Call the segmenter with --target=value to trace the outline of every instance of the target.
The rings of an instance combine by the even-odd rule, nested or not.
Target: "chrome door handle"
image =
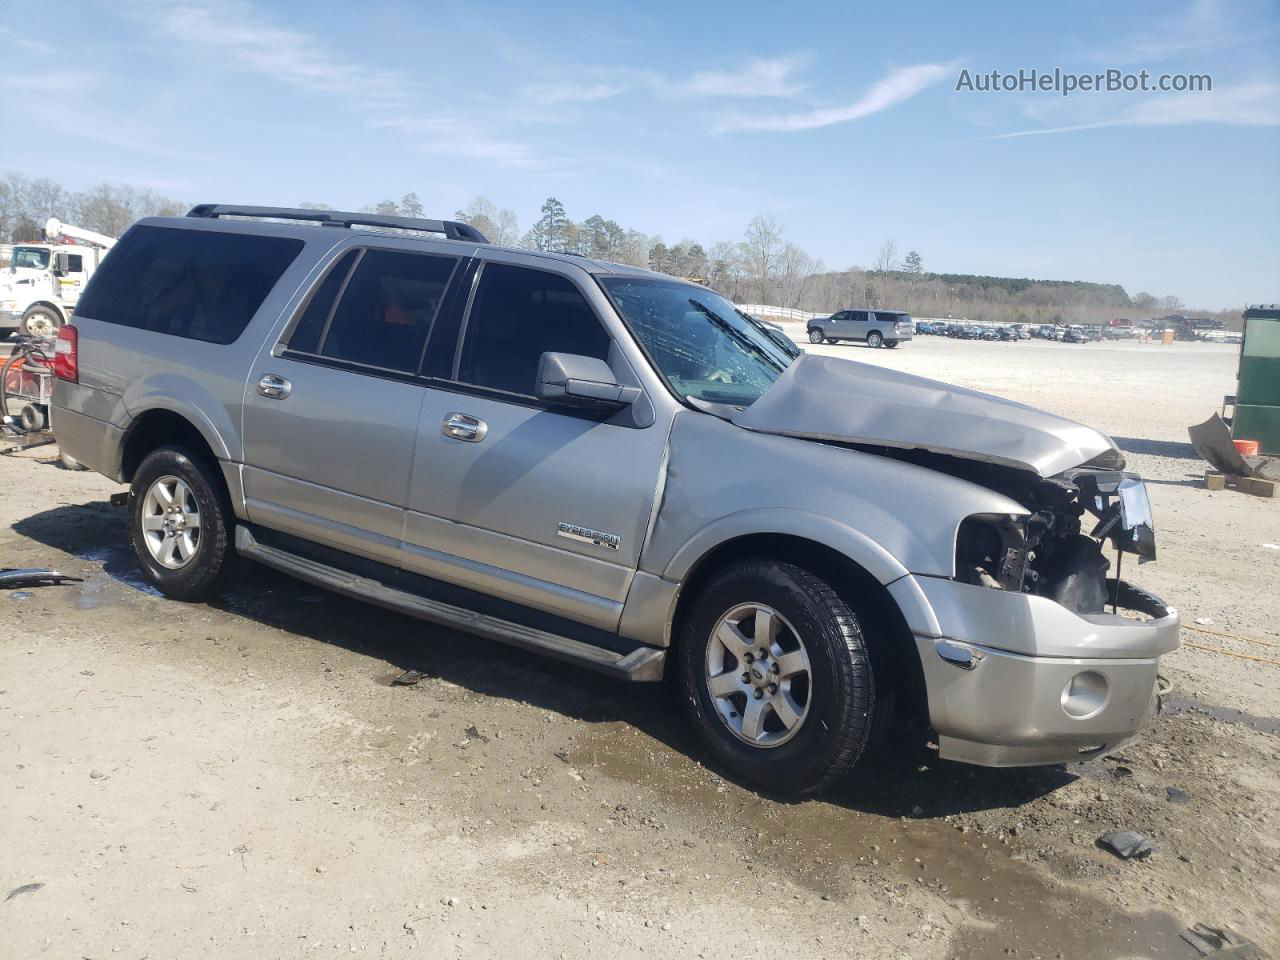
[[[481,442],[487,434],[487,424],[483,421],[465,414],[455,412],[447,414],[442,423],[441,431],[444,436],[455,439],[471,442]]]
[[[291,394],[292,385],[289,380],[274,374],[264,374],[258,382],[256,391],[263,397],[274,399],[284,399]]]

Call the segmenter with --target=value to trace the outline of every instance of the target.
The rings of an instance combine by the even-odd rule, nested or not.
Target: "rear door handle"
[[[451,438],[469,442],[481,442],[487,434],[487,424],[483,421],[462,413],[454,412],[446,415],[442,423],[441,431],[444,436]]]
[[[285,399],[291,394],[292,385],[290,381],[277,375],[268,373],[262,376],[257,385],[257,392],[264,397],[274,399]]]

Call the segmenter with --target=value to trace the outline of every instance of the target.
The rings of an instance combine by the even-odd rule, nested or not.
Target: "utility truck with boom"
[[[51,217],[44,226],[45,242],[37,244],[17,244],[13,245],[10,265],[0,276],[0,338],[16,328],[23,334],[39,337],[52,337],[71,315],[81,292],[107,252],[116,244],[116,239],[88,230],[63,223]]]

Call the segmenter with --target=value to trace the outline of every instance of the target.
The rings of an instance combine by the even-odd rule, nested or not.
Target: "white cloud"
[[[805,87],[791,76],[809,62],[809,57],[800,53],[773,58],[751,58],[741,69],[726,71],[701,71],[694,74],[687,80],[671,83],[666,87],[673,94],[694,97],[791,97]]]
[[[875,84],[859,100],[847,105],[821,108],[788,114],[754,115],[739,113],[726,116],[715,126],[716,132],[739,131],[774,131],[789,132],[819,128],[858,120],[876,113],[909,99],[953,72],[952,64],[919,64],[893,70]]]
[[[233,66],[308,93],[328,96],[338,105],[362,117],[369,128],[394,130],[416,139],[406,146],[428,153],[440,152],[502,166],[529,166],[537,163],[532,150],[526,145],[491,136],[475,117],[444,113],[422,114],[415,105],[423,99],[414,81],[404,73],[344,58],[312,33],[275,26],[241,0],[208,0],[167,6],[150,4],[138,8],[138,15],[167,40],[204,53],[215,52]]]
[[[1075,124],[1010,132],[979,139],[995,140],[1066,133],[1111,127],[1132,126],[1160,127],[1193,124],[1212,124],[1236,126],[1280,126],[1280,84],[1263,82],[1228,88],[1220,88],[1211,92],[1151,96],[1127,107],[1115,117]]]
[[[49,43],[30,37],[4,25],[0,25],[0,42],[7,45],[36,54],[51,54],[55,52],[55,48]]]
[[[537,84],[526,87],[523,92],[530,101],[546,106],[568,102],[593,102],[611,98],[627,90],[627,85],[623,83],[596,82],[583,84],[565,83],[557,83]]]

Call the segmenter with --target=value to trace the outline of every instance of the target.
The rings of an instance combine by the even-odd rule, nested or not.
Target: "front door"
[[[423,402],[404,540],[403,566],[411,572],[451,581],[495,597],[611,631],[616,629],[644,539],[662,471],[669,423],[637,421],[635,407],[608,418],[543,405],[533,397],[538,359],[548,350],[607,359],[621,382],[633,382],[629,366],[571,274],[490,261],[483,266],[450,372],[428,391]]]
[[[397,564],[424,389],[416,375],[427,336],[459,258],[383,248],[355,248],[336,257],[274,350],[261,352],[247,382],[244,414],[246,503],[249,521],[384,563]]]

